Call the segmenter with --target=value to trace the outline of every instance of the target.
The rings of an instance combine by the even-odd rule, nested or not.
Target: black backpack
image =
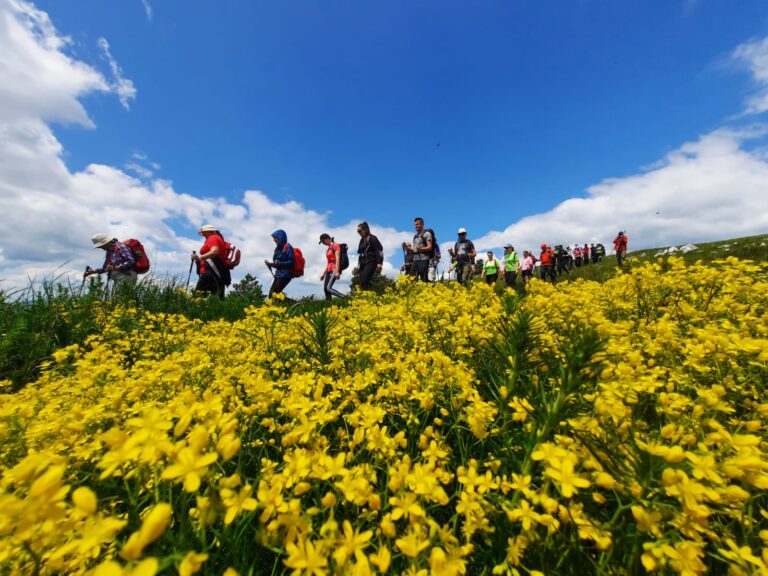
[[[342,243],[338,246],[340,246],[340,253],[341,259],[340,264],[340,268],[342,271],[348,268],[349,266],[348,246],[346,243]]]
[[[424,229],[424,232],[429,232],[432,237],[432,249],[428,255],[432,258],[436,260],[440,260],[441,256],[441,252],[434,230],[430,228]]]

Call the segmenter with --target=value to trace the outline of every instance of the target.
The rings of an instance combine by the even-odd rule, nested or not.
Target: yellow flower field
[[[208,323],[123,309],[101,315],[102,332],[82,345],[58,350],[40,380],[3,397],[0,409],[0,574],[328,574],[768,574],[768,266],[730,259],[710,266],[684,266],[680,259],[635,268],[602,284],[580,281],[553,286],[534,281],[525,298],[509,292],[501,298],[482,283],[466,290],[453,284],[426,286],[405,282],[384,296],[363,295],[342,306],[301,314],[279,303],[251,309],[245,321]]]

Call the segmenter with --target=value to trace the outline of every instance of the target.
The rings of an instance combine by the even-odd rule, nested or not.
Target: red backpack
[[[304,275],[305,261],[304,257],[300,249],[296,247],[293,247],[294,255],[294,265],[291,271],[292,277],[300,277]]]
[[[131,251],[135,260],[135,269],[138,274],[147,273],[150,267],[150,262],[142,243],[136,239],[130,239],[122,241]]]
[[[232,269],[239,265],[241,257],[241,251],[233,244],[225,242],[225,251],[222,257],[222,259],[227,268]]]

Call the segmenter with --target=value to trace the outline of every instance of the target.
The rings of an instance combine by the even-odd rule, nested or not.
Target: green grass
[[[699,261],[707,263],[730,256],[757,261],[768,261],[768,234],[762,235],[704,243],[695,243],[696,249],[685,253],[678,251],[685,244],[674,245],[678,250],[661,256],[660,252],[669,250],[670,246],[660,247],[628,252],[624,265],[624,270],[671,255],[683,258],[687,265]],[[564,274],[558,277],[558,282],[581,278],[594,281],[602,282],[615,275],[618,269],[615,255],[605,256],[601,263],[584,266],[578,268],[574,267],[570,275]]]
[[[685,253],[675,252],[674,255],[683,257],[686,263],[693,263],[700,260],[705,263],[730,256],[734,256],[740,259],[748,259],[758,261],[768,261],[768,234],[763,235],[753,236],[707,243],[696,243],[696,250]],[[662,248],[654,248],[631,252],[629,256],[642,262],[655,259]],[[677,249],[683,245],[676,245]]]
[[[248,274],[244,280],[233,285],[225,300],[214,297],[194,297],[186,292],[181,281],[172,278],[163,281],[144,279],[135,286],[114,292],[109,300],[104,300],[105,292],[101,277],[94,276],[81,286],[52,281],[13,292],[0,292],[0,381],[10,380],[12,389],[17,389],[36,379],[42,365],[56,349],[81,342],[99,329],[96,313],[98,309],[122,306],[152,313],[180,314],[189,318],[207,321],[221,319],[234,320],[243,318],[245,307],[263,304],[264,298],[260,285]]]
[[[56,349],[81,342],[99,329],[94,312],[96,306],[102,306],[104,287],[99,277],[94,276],[83,286],[68,285],[54,281],[13,292],[0,292],[0,381],[9,380],[14,390],[36,379],[42,365]],[[120,305],[133,307],[142,312],[180,314],[192,319],[207,321],[221,319],[236,320],[244,317],[244,309],[252,305],[261,305],[265,299],[262,288],[250,274],[231,287],[226,298],[193,298],[186,292],[184,283],[177,279],[159,280],[143,279],[136,288],[114,296],[106,306]],[[687,253],[675,252],[689,264],[698,261],[709,262],[729,256],[760,261],[768,261],[768,234],[722,241],[697,244],[697,249]],[[615,256],[607,256],[602,263],[574,268],[570,275],[559,276],[558,282],[571,281],[581,278],[602,282],[616,274],[617,270]],[[327,302],[310,297],[286,303],[292,315],[318,314],[327,307]],[[625,270],[660,257],[658,253],[668,247],[629,252]],[[395,284],[391,279],[379,277],[375,288],[380,292]],[[500,279],[495,288],[500,295],[505,291],[504,282]],[[332,305],[345,306],[347,301],[334,299]]]

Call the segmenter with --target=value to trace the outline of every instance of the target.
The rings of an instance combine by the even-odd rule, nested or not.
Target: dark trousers
[[[224,282],[211,271],[207,271],[202,275],[201,275],[195,288],[196,292],[215,294],[222,299],[224,298],[225,288]]]
[[[278,277],[276,276],[270,288],[268,297],[272,297],[276,293],[282,293],[286,286],[288,285],[292,278],[290,277]]]
[[[459,282],[464,285],[468,284],[471,278],[472,272],[472,267],[471,263],[467,262],[465,263],[458,263],[456,266],[456,277]]]
[[[616,252],[617,262],[619,267],[621,267],[623,262],[624,254],[625,252],[622,250],[620,250]]]
[[[363,290],[370,290],[372,286],[371,287],[372,280],[376,271],[377,266],[375,261],[359,264],[359,278],[360,288]]]
[[[517,272],[515,271],[506,271],[504,274],[505,284],[508,286],[514,286],[516,281]]]
[[[493,273],[495,274],[490,274],[486,275],[486,281],[488,285],[494,285],[498,279],[498,273]]]
[[[415,276],[417,280],[420,280],[424,282],[428,282],[429,260],[414,260],[411,264],[410,271],[410,275]]]
[[[548,280],[555,284],[556,277],[553,263],[545,265],[542,263],[540,273],[542,280]]]

